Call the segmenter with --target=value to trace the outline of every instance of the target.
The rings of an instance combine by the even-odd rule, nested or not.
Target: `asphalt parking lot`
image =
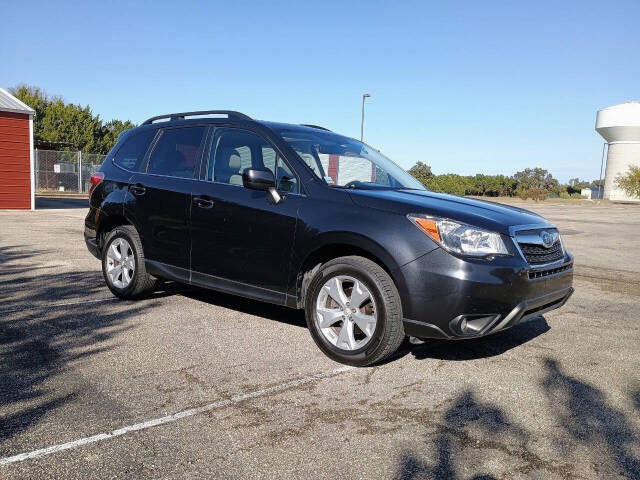
[[[302,313],[206,291],[172,285],[148,299],[135,302],[115,300],[104,285],[98,261],[87,252],[82,237],[84,209],[0,212],[0,478],[359,478],[366,479],[477,478],[640,478],[640,206],[542,203],[527,206],[555,222],[576,259],[575,294],[565,307],[486,339],[458,342],[430,341],[418,346],[406,344],[394,360],[372,368],[345,368],[322,356],[306,330]]]

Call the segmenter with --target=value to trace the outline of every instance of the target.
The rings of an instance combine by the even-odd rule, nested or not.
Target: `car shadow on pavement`
[[[425,439],[426,454],[421,453],[418,446],[402,455],[394,479],[399,480],[434,479],[472,480],[523,477],[531,475],[537,478],[591,478],[621,475],[630,478],[640,478],[640,432],[633,427],[627,414],[607,403],[605,394],[597,388],[565,373],[558,361],[548,357],[541,360],[544,374],[539,386],[549,407],[544,412],[551,417],[549,422],[536,428],[535,423],[529,431],[511,418],[499,407],[479,401],[472,390],[466,390],[457,396],[450,408],[429,422],[430,432]],[[628,398],[633,403],[640,395],[640,391],[631,391]],[[590,472],[589,476],[583,477],[585,470]],[[539,439],[547,437],[541,446]]]
[[[522,345],[547,332],[551,329],[543,316],[534,318],[501,332],[481,338],[460,340],[427,340],[421,344],[410,346],[408,350],[417,360],[430,359],[436,359],[458,361],[464,361],[490,357],[500,355],[511,349]]]
[[[412,345],[407,342],[394,355],[379,364],[392,362],[410,353],[418,360],[427,359],[436,359],[460,361],[491,357],[499,355],[511,349],[526,343],[550,330],[549,326],[544,317],[536,317],[499,333],[481,338],[456,341],[440,340],[427,340],[423,343],[418,345]],[[307,328],[304,311],[267,303],[196,287],[169,283],[154,294],[179,294],[195,300],[284,323],[290,325]]]
[[[300,327],[307,328],[304,311],[245,298],[238,296],[195,287],[189,287],[178,292],[184,296],[202,302],[256,316],[273,320],[290,325]]]
[[[3,445],[18,434],[29,429],[47,414],[71,401],[78,392],[76,383],[68,385],[55,378],[65,375],[70,375],[75,364],[88,357],[113,348],[115,338],[134,326],[129,321],[153,306],[149,301],[140,306],[134,304],[124,310],[119,302],[91,303],[98,290],[104,290],[104,298],[110,294],[94,271],[60,272],[58,268],[43,268],[38,256],[41,252],[23,247],[0,247],[0,290],[2,294],[0,302],[0,456],[8,453]]]

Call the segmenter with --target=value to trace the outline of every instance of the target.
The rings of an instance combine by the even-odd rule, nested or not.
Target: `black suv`
[[[151,118],[138,127],[123,133],[91,181],[90,209],[85,222],[85,241],[92,254],[101,259],[104,277],[109,289],[120,298],[134,298],[153,288],[158,279],[167,279],[305,310],[308,327],[320,350],[337,361],[360,366],[378,362],[392,354],[407,335],[422,338],[455,339],[474,338],[498,332],[564,304],[572,293],[573,257],[565,251],[557,228],[538,215],[523,209],[428,191],[410,175],[370,146],[320,127],[256,121],[233,110],[170,114]]]

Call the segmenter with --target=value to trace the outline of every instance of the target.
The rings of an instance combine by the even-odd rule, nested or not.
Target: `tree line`
[[[26,85],[19,85],[9,90],[14,96],[35,110],[36,114],[34,120],[34,140],[61,144],[59,150],[79,150],[86,153],[93,153],[106,154],[112,148],[121,132],[136,126],[132,122],[114,119],[105,123],[98,115],[94,115],[89,106],[83,106],[65,102],[61,96],[51,96],[47,94],[40,88]]]
[[[583,188],[596,188],[604,183],[597,180],[591,182],[581,180],[577,178],[571,179],[568,184],[562,184],[546,170],[541,168],[527,168],[511,176],[478,174],[471,176],[466,176],[450,173],[439,175],[432,174],[431,167],[422,162],[418,162],[407,171],[415,178],[432,191],[460,195],[487,196],[493,197],[502,196],[518,196],[524,199],[544,200],[549,196],[565,198],[582,198],[580,193]]]
[[[11,93],[36,111],[34,122],[34,140],[60,144],[56,149],[105,154],[112,148],[121,132],[136,127],[132,122],[115,119],[105,123],[98,115],[94,115],[89,106],[83,106],[65,102],[61,96],[50,96],[39,87],[19,85],[10,89]],[[589,187],[596,188],[600,185],[597,180],[590,182],[574,178],[564,185],[559,183],[547,170],[540,168],[528,168],[511,176],[477,174],[473,176],[465,176],[451,173],[439,175],[432,174],[431,167],[419,161],[408,172],[431,190],[459,195],[490,196],[518,196],[537,200],[553,196],[565,198],[579,198],[581,189]],[[616,179],[618,185],[630,195],[640,197],[640,169],[633,167],[627,174]]]

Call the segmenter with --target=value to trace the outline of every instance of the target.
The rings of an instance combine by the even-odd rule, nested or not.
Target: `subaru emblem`
[[[546,231],[542,231],[540,234],[543,246],[546,248],[550,248],[554,243],[554,239],[555,240],[553,235]]]

